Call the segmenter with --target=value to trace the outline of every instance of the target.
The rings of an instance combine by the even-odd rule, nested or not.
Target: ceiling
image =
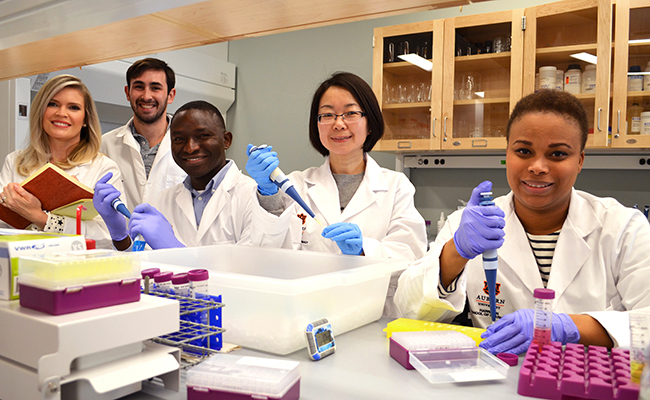
[[[32,75],[90,64],[244,38],[413,12],[469,4],[470,0],[212,0],[206,1],[180,0],[0,0],[0,80]]]

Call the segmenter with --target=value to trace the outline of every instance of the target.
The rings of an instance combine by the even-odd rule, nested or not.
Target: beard
[[[132,104],[131,106],[135,116],[142,122],[146,124],[152,124],[156,122],[161,118],[165,116],[167,103],[165,103],[159,108],[157,113],[153,114],[143,113],[138,109],[137,104]]]

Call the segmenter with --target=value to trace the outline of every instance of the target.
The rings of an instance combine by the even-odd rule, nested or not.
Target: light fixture
[[[399,58],[405,61],[415,65],[427,71],[432,71],[432,62],[414,53],[409,54],[398,55]]]
[[[596,56],[589,53],[583,52],[580,53],[572,54],[571,53],[570,57],[589,63],[596,65],[597,63],[597,58]]]
[[[650,43],[650,39],[636,39],[634,40],[630,40],[629,39],[628,44],[646,44]]]
[[[481,98],[484,98],[485,94],[484,92],[474,92],[474,95]]]

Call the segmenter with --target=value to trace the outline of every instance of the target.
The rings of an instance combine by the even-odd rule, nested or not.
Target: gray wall
[[[246,160],[245,149],[247,144],[272,144],[278,152],[282,168],[286,173],[321,164],[323,159],[308,143],[308,111],[314,89],[328,76],[335,71],[348,71],[358,74],[368,82],[372,83],[372,43],[373,29],[377,27],[533,6],[550,2],[530,0],[498,0],[462,7],[462,13],[458,7],[447,9],[344,24],[235,41],[229,44],[229,61],[237,65],[237,99],[228,113],[229,129],[233,132],[234,142],[228,154],[244,170]],[[410,176],[417,189],[415,203],[425,219],[438,220],[441,211],[448,213],[459,205],[458,198],[467,199],[475,185],[485,179],[493,180],[496,195],[508,192],[504,170],[450,170],[414,170]],[[628,205],[650,203],[648,173],[641,171],[607,171],[585,170],[579,177],[576,187],[602,196],[609,195]],[[395,156],[390,153],[373,152],[372,156],[384,167],[395,168]]]

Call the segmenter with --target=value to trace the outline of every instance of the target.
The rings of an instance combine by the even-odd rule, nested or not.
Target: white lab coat
[[[199,227],[197,228],[191,192],[181,183],[163,191],[157,200],[151,204],[161,212],[173,226],[175,236],[184,244],[189,247],[219,244],[250,244],[250,229],[252,217],[252,206],[257,186],[254,180],[242,174],[234,162],[212,196],[203,213]]]
[[[338,222],[350,222],[360,226],[363,236],[363,250],[365,255],[371,257],[380,257],[411,261],[422,257],[426,250],[426,232],[424,220],[414,205],[415,188],[404,174],[380,167],[370,156],[366,154],[366,168],[362,182],[347,206],[341,211],[337,186],[330,168],[329,158],[319,167],[313,167],[303,171],[292,172],[288,177],[302,198],[325,226]],[[341,254],[340,249],[334,241],[321,237],[322,229],[297,203],[283,193],[283,199],[286,209],[280,216],[273,215],[264,210],[255,196],[253,211],[253,228],[251,235],[253,245],[267,247],[278,247]],[[399,274],[395,274],[389,288],[387,307],[384,311],[385,316],[397,316],[392,303],[392,298]]]
[[[613,198],[601,198],[573,189],[568,214],[560,233],[553,259],[548,288],[555,290],[554,311],[572,314],[588,314],[598,320],[614,341],[615,346],[629,347],[628,314],[620,311],[639,310],[650,311],[650,225],[640,211],[624,207]],[[443,246],[458,228],[462,211],[451,214],[426,257],[411,264],[401,277],[395,299],[396,306],[406,318],[448,321],[463,310],[466,297],[469,302],[470,313],[474,326],[485,328],[491,324],[488,296],[484,288],[485,276],[480,255],[469,261],[459,278],[456,291],[443,299],[438,298],[439,256]],[[514,211],[512,193],[495,199],[495,203],[505,212],[505,243],[498,251],[499,263],[497,277],[497,312],[499,317],[523,308],[534,308],[533,290],[543,286],[539,270],[524,229]]]
[[[100,150],[119,165],[122,175],[124,189],[122,199],[130,210],[140,203],[152,203],[164,189],[171,187],[183,181],[187,175],[174,161],[171,152],[171,144],[169,130],[164,135],[147,180],[144,164],[140,152],[140,145],[132,135],[130,126],[132,119],[127,124],[103,135]]]
[[[120,171],[116,163],[104,155],[100,154],[92,161],[76,166],[64,171],[75,177],[83,184],[93,189],[98,180],[108,172],[112,172],[113,176],[109,182],[115,186],[119,191],[123,190]],[[113,249],[109,231],[100,215],[90,220],[81,222],[81,234],[88,239],[95,239],[97,248]],[[5,159],[4,165],[0,174],[0,188],[4,188],[7,184],[13,182],[20,183],[29,177],[21,175],[16,171],[16,159],[21,150],[17,150],[8,155]],[[64,217],[65,221],[63,233],[70,234],[76,234],[76,218]],[[9,226],[0,220],[0,227],[9,227]]]

